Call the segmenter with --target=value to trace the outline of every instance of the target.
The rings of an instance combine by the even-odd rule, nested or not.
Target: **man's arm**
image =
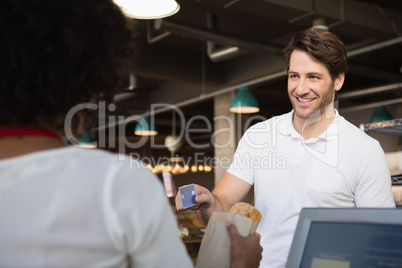
[[[200,204],[197,208],[196,212],[197,216],[201,223],[205,225],[207,224],[213,212],[227,212],[234,204],[243,200],[249,191],[251,187],[251,185],[239,178],[231,174],[226,172],[216,186],[212,194],[209,191],[201,193],[202,194],[197,193],[196,202]]]
[[[355,194],[355,202],[357,207],[395,207],[395,203],[392,192],[392,184],[388,161],[378,142],[366,148],[366,152],[362,157],[355,169],[357,174],[357,186]]]

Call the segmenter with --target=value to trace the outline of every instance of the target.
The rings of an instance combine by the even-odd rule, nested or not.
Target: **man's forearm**
[[[201,206],[197,211],[196,209],[196,214],[199,220],[202,224],[206,226],[213,212],[225,212],[225,210],[219,197],[213,194],[214,200],[213,205],[207,208]]]

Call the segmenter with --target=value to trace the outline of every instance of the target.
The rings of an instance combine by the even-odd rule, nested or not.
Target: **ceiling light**
[[[193,172],[197,172],[198,170],[197,166],[196,165],[192,165],[191,168],[192,173]]]
[[[79,142],[78,147],[92,149],[97,147],[97,145],[93,138],[92,138],[88,132],[85,132]]]
[[[326,20],[323,18],[318,18],[313,21],[313,27],[316,28],[317,28],[328,31],[329,29],[329,28],[326,24]]]
[[[167,137],[166,135],[165,141],[164,143],[166,147],[170,152],[174,153],[178,151],[182,146],[183,145],[183,141],[182,138],[174,135],[168,135]]]
[[[182,147],[183,143],[182,138],[174,135],[167,135],[165,139],[165,145],[167,149],[171,152],[171,157],[170,155],[169,161],[173,163],[178,162],[182,162],[183,160],[182,156],[178,153],[176,152]]]
[[[206,172],[210,172],[212,169],[212,167],[207,165],[208,166],[204,166],[204,171]]]
[[[180,7],[176,1],[172,0],[113,0],[121,9],[124,14],[128,17],[139,19],[157,19],[167,17],[173,15],[179,11]]]
[[[375,123],[385,121],[392,120],[393,118],[389,111],[387,110],[385,106],[381,105],[382,106],[377,106],[370,120],[370,123]]]
[[[151,125],[150,118],[150,116],[148,115],[143,115],[140,120],[136,125],[134,134],[136,135],[143,136],[153,136],[158,134],[158,133],[155,129],[154,125]]]
[[[176,152],[172,152],[170,157],[169,160],[172,163],[182,162],[183,160],[182,156],[178,153]]]
[[[250,91],[248,86],[242,86],[237,93],[233,99],[231,103],[230,108],[229,110],[234,113],[255,113],[259,111],[258,103],[256,99],[252,94]]]
[[[167,165],[165,164],[160,164],[155,166],[149,165],[147,166],[154,174],[158,174],[171,173],[175,175],[185,174],[189,172],[190,171],[194,173],[199,172],[205,172],[207,173],[212,171],[212,167],[208,165],[198,165],[198,166],[195,164],[190,167],[189,165],[182,163],[172,163]]]

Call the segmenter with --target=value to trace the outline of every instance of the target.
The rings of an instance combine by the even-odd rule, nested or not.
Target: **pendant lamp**
[[[171,154],[169,158],[169,162],[173,163],[182,162],[183,162],[183,158],[179,153],[175,152],[171,152]]]
[[[370,120],[370,123],[375,123],[385,121],[392,120],[393,118],[389,111],[387,110],[385,106],[381,105],[382,106],[377,106]]]
[[[136,19],[157,19],[167,17],[173,15],[179,11],[180,7],[178,3],[174,0],[113,0],[121,9],[124,14],[128,17]]]
[[[97,147],[97,145],[93,138],[91,136],[88,132],[85,132],[79,142],[78,146],[82,148],[92,149]]]
[[[177,152],[182,146],[183,145],[183,141],[180,137],[173,135],[167,135],[165,139],[165,145],[167,149],[171,152],[169,159],[170,162],[182,162],[183,160],[182,156]]]
[[[154,136],[158,134],[158,133],[155,128],[154,125],[151,124],[150,116],[148,115],[143,115],[140,120],[136,125],[134,134],[136,135],[143,136]]]
[[[234,113],[244,113],[248,114],[251,113],[255,113],[259,111],[258,103],[256,99],[252,94],[250,91],[248,86],[242,86],[237,93],[233,99],[231,103],[230,108],[229,110]]]

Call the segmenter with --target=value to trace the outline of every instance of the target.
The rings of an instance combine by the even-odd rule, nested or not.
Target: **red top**
[[[54,138],[60,140],[58,141],[62,141],[61,137],[54,132],[50,130],[41,127],[35,126],[25,126],[21,127],[13,126],[2,126],[4,127],[0,127],[0,138],[12,136],[42,136]]]

